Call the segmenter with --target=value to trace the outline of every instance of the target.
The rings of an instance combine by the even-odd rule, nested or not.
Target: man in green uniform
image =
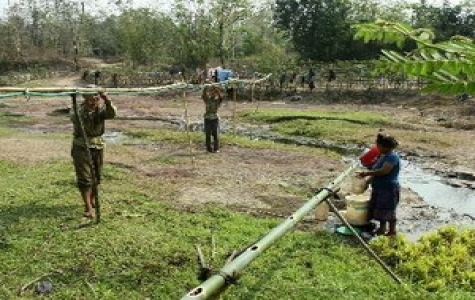
[[[105,142],[102,136],[105,130],[105,120],[114,118],[117,112],[116,108],[105,93],[100,92],[92,95],[83,95],[84,101],[78,108],[79,121],[72,108],[70,116],[73,124],[73,138],[71,154],[72,155],[77,181],[77,185],[84,203],[85,211],[85,217],[94,218],[95,214],[93,210],[96,196],[93,192],[93,184],[100,184]],[[88,149],[89,149],[93,160],[94,170],[90,168]],[[86,141],[84,140],[81,126],[83,127],[86,137]],[[96,175],[93,181],[92,173]],[[102,98],[104,104],[99,103]]]
[[[205,135],[206,139],[206,147],[208,152],[219,152],[219,141],[218,137],[219,119],[217,112],[222,102],[222,96],[220,91],[218,87],[214,86],[205,86],[202,92],[202,99],[205,103],[204,126]],[[213,136],[213,143],[212,145],[211,138]]]

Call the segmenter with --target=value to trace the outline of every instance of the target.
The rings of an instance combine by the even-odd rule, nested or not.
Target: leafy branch
[[[352,26],[356,31],[354,39],[361,39],[366,43],[373,41],[396,45],[400,50],[409,41],[414,41],[417,47],[413,50],[405,53],[393,50],[382,50],[383,57],[376,65],[376,72],[381,73],[401,73],[411,77],[425,78],[429,84],[423,91],[436,92],[447,94],[470,93],[475,93],[475,45],[472,39],[461,36],[453,36],[449,41],[435,42],[435,35],[432,30],[425,28],[415,29],[404,24],[390,22],[379,20],[373,23],[363,24],[356,24]]]

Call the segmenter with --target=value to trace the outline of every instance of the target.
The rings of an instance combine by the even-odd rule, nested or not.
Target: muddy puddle
[[[475,190],[464,187],[455,187],[447,183],[445,178],[436,175],[425,170],[416,164],[408,161],[403,161],[403,167],[401,171],[401,184],[409,188],[416,193],[426,202],[431,205],[446,209],[462,215],[467,215],[475,217]]]

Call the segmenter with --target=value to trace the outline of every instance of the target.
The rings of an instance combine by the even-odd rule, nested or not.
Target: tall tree
[[[344,0],[276,0],[275,13],[275,19],[277,27],[286,31],[293,42],[296,50],[304,60],[332,61],[336,59],[346,59],[346,50],[343,41],[351,40],[351,31],[349,22],[347,22],[350,11],[350,7],[348,1]]]
[[[235,34],[235,26],[239,25],[239,23],[245,20],[247,16],[249,16],[251,10],[251,6],[249,0],[217,0],[213,2],[211,10],[213,18],[217,28],[218,36],[218,44],[217,46],[218,54],[221,64],[224,65],[226,60],[230,55],[234,46],[233,42]]]
[[[191,3],[185,0],[176,0],[174,6],[174,18],[177,29],[177,34],[174,38],[174,44],[171,50],[176,63],[185,65],[190,68],[205,67],[211,58],[215,56],[216,52],[217,36],[212,23],[213,20],[210,13],[210,6],[201,0]]]
[[[128,57],[132,61],[134,66],[143,65],[150,65],[159,61],[168,61],[174,34],[175,26],[170,18],[162,13],[158,13],[149,9],[143,8],[139,9],[130,9],[122,12],[117,21],[117,33],[118,43],[122,53]]]
[[[239,27],[238,32],[241,37],[241,44],[237,45],[238,52],[240,53],[242,58],[246,58],[247,64],[252,61],[253,67],[257,68],[263,72],[276,73],[285,65],[294,65],[296,56],[289,39],[284,36],[283,32],[274,26],[269,26],[273,21],[273,3],[263,4],[254,10],[252,14]]]

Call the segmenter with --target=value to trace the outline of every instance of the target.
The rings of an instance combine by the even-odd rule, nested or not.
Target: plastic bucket
[[[351,179],[351,192],[354,194],[362,194],[368,189],[369,185],[366,180],[366,179],[355,176]]]
[[[360,157],[359,159],[362,165],[368,168],[371,168],[376,162],[379,157],[380,153],[379,148],[375,145],[365,151]]]
[[[315,218],[317,225],[317,230],[323,230],[325,224],[328,219],[329,215],[329,211],[330,209],[328,203],[325,201],[321,201],[317,206],[315,210]]]
[[[368,224],[368,213],[369,199],[368,195],[349,195],[345,197],[347,207],[345,216],[348,222],[352,225],[364,225]]]

